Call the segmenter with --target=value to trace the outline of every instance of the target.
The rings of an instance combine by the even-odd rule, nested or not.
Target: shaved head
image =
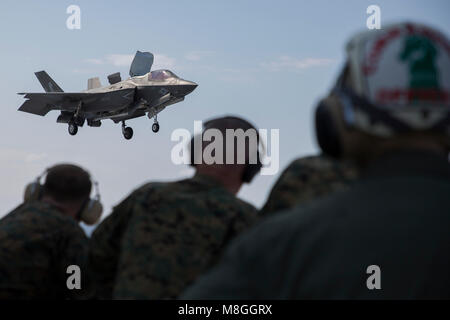
[[[66,164],[60,164],[48,169],[43,191],[44,195],[48,195],[56,200],[63,202],[74,201],[78,201],[87,198],[90,194],[92,185],[89,173],[76,165]]]

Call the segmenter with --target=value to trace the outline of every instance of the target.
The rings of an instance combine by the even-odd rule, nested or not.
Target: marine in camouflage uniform
[[[92,272],[97,284],[97,294],[98,298],[139,299],[157,299],[176,298],[189,284],[218,260],[225,245],[238,233],[255,221],[257,212],[253,206],[239,199],[211,177],[197,173],[193,178],[169,183],[149,183],[136,190],[115,208],[110,216],[105,219],[92,235],[90,255]]]
[[[357,176],[356,168],[346,163],[341,162],[325,155],[315,155],[296,159],[286,168],[274,186],[265,204],[261,210],[261,215],[267,215],[282,210],[289,209],[312,200],[340,190],[345,190]]]
[[[87,286],[85,274],[88,245],[88,239],[83,231],[74,219],[64,214],[51,204],[39,201],[34,201],[22,204],[0,220],[0,299],[47,299],[80,298],[87,297]],[[78,265],[81,270],[81,290],[69,290],[66,284],[67,278],[71,275],[66,273],[69,265]]]

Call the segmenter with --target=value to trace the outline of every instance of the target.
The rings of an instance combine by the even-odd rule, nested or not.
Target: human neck
[[[238,170],[232,171],[234,170],[221,170],[215,167],[207,166],[203,166],[201,165],[196,168],[198,174],[204,175],[210,177],[216,181],[220,184],[227,190],[231,193],[235,195],[238,193],[242,185],[242,181],[239,174]]]
[[[65,215],[70,216],[75,219],[76,219],[76,215],[77,213],[73,210],[71,206],[67,205],[64,204],[57,201],[51,197],[47,196],[43,196],[41,200],[41,202],[43,202],[51,205],[57,208],[61,213]]]

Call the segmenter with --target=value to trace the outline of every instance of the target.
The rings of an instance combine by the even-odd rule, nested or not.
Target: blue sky
[[[20,203],[24,186],[47,166],[61,161],[77,163],[89,169],[100,183],[106,213],[134,188],[148,180],[172,180],[192,174],[187,166],[174,166],[170,160],[170,150],[176,144],[169,139],[173,129],[185,128],[193,132],[193,121],[225,114],[236,114],[247,118],[261,128],[280,129],[280,171],[296,157],[317,152],[312,127],[312,112],[317,101],[331,86],[344,60],[344,45],[351,35],[366,28],[366,8],[373,3],[381,7],[381,26],[392,22],[408,20],[427,23],[450,35],[450,1],[258,1],[254,0],[234,1],[72,1],[2,1],[0,5],[1,93],[2,125],[0,129],[0,217]],[[181,77],[198,83],[199,87],[181,103],[169,107],[158,116],[161,127],[159,134],[151,133],[151,121],[144,117],[127,122],[134,128],[135,135],[131,141],[124,141],[119,125],[106,120],[100,128],[82,127],[76,137],[68,136],[66,125],[56,123],[57,111],[43,118],[16,111],[23,100],[16,92],[39,92],[43,91],[33,72],[45,69],[65,91],[86,90],[87,78],[99,76],[104,85],[108,74],[119,71],[124,79],[128,74],[128,59],[137,49],[156,53],[155,67],[167,67]],[[263,204],[277,176],[258,176],[253,184],[242,189],[239,195],[259,207]],[[66,7],[76,3],[81,9],[81,30],[66,29]]]

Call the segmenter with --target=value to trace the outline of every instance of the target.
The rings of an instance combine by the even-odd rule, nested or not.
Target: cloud
[[[191,51],[185,55],[185,59],[191,61],[198,61],[204,58],[212,55],[214,53],[211,51]]]
[[[19,149],[9,148],[0,148],[0,163],[5,162],[11,162],[18,165],[21,165],[25,163],[31,164],[35,164],[39,165],[38,162],[48,159],[48,153],[39,153],[27,152],[23,150]]]
[[[72,72],[78,74],[92,74],[92,68],[76,68],[72,69]]]
[[[105,63],[100,59],[97,59],[93,58],[91,59],[87,59],[84,61],[92,64],[97,64],[97,65]]]
[[[101,65],[105,64],[112,65],[118,67],[127,67],[131,65],[134,55],[132,54],[107,54],[103,59],[93,58],[85,59],[84,61],[90,64]],[[176,60],[163,54],[154,54],[154,63],[152,69],[165,69],[163,68],[169,69],[175,67]]]
[[[25,162],[29,162],[27,163],[34,162],[38,162],[43,160],[47,158],[49,156],[45,153],[28,153],[25,158]]]
[[[0,147],[0,175],[2,178],[0,184],[0,218],[6,214],[10,210],[19,204],[22,200],[22,193],[26,184],[30,182],[40,174],[48,164],[49,157],[47,153],[34,153],[21,148],[10,148]]]
[[[131,63],[133,59],[134,55],[130,54],[110,54],[106,56],[105,60],[107,64],[111,64],[115,66],[129,66]]]
[[[316,67],[320,67],[330,65],[335,61],[333,59],[321,58],[308,58],[300,59],[288,56],[281,56],[274,61],[262,63],[261,66],[268,69],[272,71],[280,71],[285,69],[298,70],[306,69]]]
[[[154,57],[154,64],[152,68],[153,69],[170,69],[174,67],[176,62],[177,61],[173,58],[171,58],[163,54],[155,54]]]

